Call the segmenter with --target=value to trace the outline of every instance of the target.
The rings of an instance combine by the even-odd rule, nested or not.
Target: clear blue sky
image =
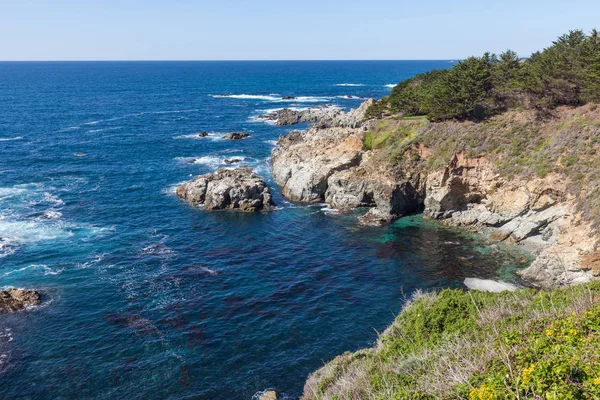
[[[135,60],[330,59],[453,59],[482,54],[486,50],[498,53],[510,47],[524,57],[548,44],[560,34],[578,28],[587,31],[600,27],[600,0],[506,0],[502,1],[478,0],[393,0],[306,0],[302,1],[268,0],[243,1],[239,0],[163,0],[0,0],[0,60]]]

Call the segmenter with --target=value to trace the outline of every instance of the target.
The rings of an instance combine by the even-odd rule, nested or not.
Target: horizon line
[[[74,59],[54,60],[50,59],[46,60],[0,60],[1,63],[49,62],[313,62],[317,61],[324,62],[351,61],[447,61],[462,60],[462,58],[446,59],[204,59],[134,59],[130,60],[116,59],[84,59],[80,60]]]

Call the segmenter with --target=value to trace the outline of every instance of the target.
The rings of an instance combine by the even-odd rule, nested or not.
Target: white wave
[[[168,258],[172,255],[176,253],[175,251],[166,245],[161,241],[160,242],[156,242],[144,247],[138,251],[138,257],[149,257]]]
[[[6,138],[0,138],[0,142],[5,141],[10,141],[21,140],[25,138],[21,136],[16,136],[18,137]]]
[[[303,96],[299,96],[301,97],[297,97],[292,100],[283,100],[281,101],[301,102],[299,103],[308,102],[306,103],[315,102],[324,102],[328,101],[332,99],[332,97],[323,97]]]
[[[174,139],[186,139],[203,140],[207,140],[216,141],[225,140],[223,137],[224,133],[218,134],[220,133],[210,132],[209,131],[208,136],[201,136],[197,133],[181,135],[172,137]]]
[[[362,100],[365,100],[365,98],[360,96],[347,95],[343,95],[341,96],[336,96],[337,98],[344,99]]]
[[[64,202],[58,197],[48,192],[44,192],[43,195],[43,202],[48,203],[50,203],[56,206],[60,206],[64,205]]]
[[[397,86],[397,84],[387,84],[383,86],[390,88],[395,88],[393,87]]]
[[[81,125],[95,125],[103,121],[101,120],[96,120],[98,121],[93,121],[84,123]]]
[[[211,269],[206,267],[200,267],[200,271],[205,273],[211,276],[215,276],[219,275],[220,271]]]
[[[342,84],[337,84],[334,86],[347,87],[360,87],[365,86],[364,84],[360,84],[346,83],[340,83]]]
[[[4,258],[5,257],[13,254],[18,250],[18,246],[11,241],[6,238],[1,238],[0,241],[0,258]]]
[[[472,290],[491,292],[497,293],[505,291],[513,291],[519,288],[515,285],[507,282],[481,279],[477,278],[466,278],[464,281],[465,286]]]
[[[37,244],[48,241],[68,239],[72,237],[82,241],[95,239],[106,232],[106,228],[101,228],[84,224],[80,225],[62,220],[61,210],[65,203],[56,195],[49,191],[57,189],[39,184],[24,184],[11,187],[0,187],[0,258],[13,254],[19,249],[26,245]]]
[[[43,217],[45,219],[59,219],[62,217],[62,213],[56,211],[51,210],[49,211],[44,212]]]
[[[277,140],[267,140],[263,142],[273,146],[277,146],[278,142]]]
[[[222,156],[202,156],[197,158],[193,157],[177,157],[176,160],[191,164],[199,165],[203,165],[215,170],[219,168],[235,168],[243,162],[250,163],[254,163],[257,161],[254,159],[249,157],[239,156],[232,156],[228,157]],[[229,163],[225,161],[234,161]]]
[[[271,125],[275,125],[277,121],[277,120],[263,118],[262,119],[260,115],[254,115],[256,116],[251,116],[248,118],[248,122],[255,123],[265,123]]]
[[[85,269],[93,265],[102,262],[106,255],[106,252],[102,254],[96,255],[92,260],[84,262],[85,263],[77,263],[76,266],[78,268]]]
[[[57,224],[46,224],[31,220],[13,221],[8,221],[0,220],[0,237],[7,238],[9,242],[24,243],[34,243],[62,238],[67,238],[73,236],[72,232],[61,227]]]
[[[66,132],[80,129],[82,127],[80,126],[71,126],[73,127],[69,127],[58,130],[58,132]]]
[[[27,272],[34,271],[38,271],[44,275],[57,275],[64,271],[64,268],[53,269],[45,264],[34,264],[24,267],[14,270],[6,272],[1,276],[5,277],[27,271]]]
[[[123,128],[119,126],[120,127],[112,127],[97,129],[88,130],[87,133],[97,133],[105,131],[109,131],[121,129]]]
[[[181,182],[168,186],[168,187],[161,190],[161,193],[168,195],[176,195],[177,188],[178,188],[182,185],[188,181],[181,181]]]
[[[233,95],[210,95],[211,97],[216,98],[227,98],[238,99],[255,100],[259,100],[273,102],[297,102],[301,103],[320,102],[324,102],[332,99],[331,97],[307,96],[301,96],[288,99],[284,99],[283,97],[278,97],[270,95],[263,95],[235,94]]]
[[[211,97],[216,98],[225,98],[242,99],[255,100],[272,101],[276,101],[281,100],[281,97],[279,97],[268,95],[256,95],[241,94],[237,95],[210,95]]]

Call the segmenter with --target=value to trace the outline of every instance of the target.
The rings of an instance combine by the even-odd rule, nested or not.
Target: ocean
[[[256,120],[257,116],[278,108],[331,104],[348,109],[358,107],[363,98],[389,95],[393,84],[421,72],[452,66],[448,61],[352,61],[258,62],[0,62],[0,287],[38,288],[43,294],[43,305],[23,312],[0,315],[0,398],[18,399],[251,399],[260,391],[273,387],[284,398],[299,398],[307,375],[337,355],[370,345],[391,322],[413,290],[463,286],[465,277],[513,280],[524,256],[506,247],[493,248],[477,236],[442,227],[415,214],[384,228],[358,227],[355,215],[335,215],[324,205],[300,205],[287,202],[271,179],[270,152],[279,136],[291,130]],[[180,201],[173,193],[177,185],[200,174],[214,171],[235,157],[264,177],[273,189],[277,210],[267,213],[207,212]],[[222,140],[221,135],[231,131],[248,131],[252,137],[237,141]],[[210,134],[204,138],[197,137],[202,130]]]

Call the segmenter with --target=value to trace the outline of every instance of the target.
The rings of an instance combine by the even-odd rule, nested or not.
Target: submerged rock
[[[13,312],[25,309],[27,307],[38,305],[41,303],[41,297],[40,293],[34,290],[12,288],[10,289],[0,291],[0,312]]]
[[[201,131],[203,132],[199,132],[198,135],[200,137],[207,137],[208,135],[209,134],[205,131]]]
[[[236,140],[238,140],[249,137],[250,135],[249,133],[245,132],[231,132],[226,134],[222,137],[225,139]]]
[[[272,210],[275,205],[272,199],[271,193],[264,180],[254,174],[250,168],[240,168],[232,170],[219,169],[216,173],[202,175],[191,181],[185,183],[178,188],[176,192],[178,196],[193,204],[203,204],[205,210],[229,209],[238,211],[251,212],[263,210]]]

